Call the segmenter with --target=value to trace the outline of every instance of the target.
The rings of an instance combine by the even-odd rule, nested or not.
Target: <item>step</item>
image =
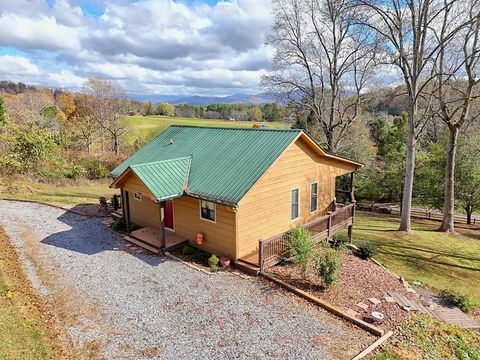
[[[135,244],[139,246],[156,254],[157,254],[161,251],[159,249],[154,246],[140,240],[128,235],[126,235],[125,237],[124,235],[124,240]]]
[[[259,275],[260,269],[259,267],[255,266],[241,260],[236,260],[234,264],[236,268],[241,270],[247,273],[257,276]]]

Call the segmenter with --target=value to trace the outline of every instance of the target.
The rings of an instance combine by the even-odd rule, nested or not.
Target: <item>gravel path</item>
[[[359,352],[374,340],[372,336],[284,291],[273,287],[262,279],[252,277],[244,279],[232,274],[222,273],[208,275],[190,268],[167,257],[151,256],[128,252],[121,237],[95,219],[86,218],[49,207],[35,204],[0,201],[0,223],[19,251],[19,255],[36,290],[47,298],[64,327],[75,353],[86,358],[95,356],[112,359],[148,359],[152,358],[171,359],[232,359],[265,359],[269,358],[308,359],[348,359]]]

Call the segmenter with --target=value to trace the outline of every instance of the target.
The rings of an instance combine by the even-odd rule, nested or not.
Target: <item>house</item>
[[[169,127],[112,171],[110,175],[114,180],[111,187],[121,189],[123,216],[127,225],[128,239],[155,252],[188,241],[191,245],[221,256],[228,256],[235,261],[241,259],[258,266],[261,262],[258,255],[274,257],[281,249],[277,240],[294,225],[306,223],[311,230],[325,237],[331,236],[334,232],[346,227],[351,231],[354,213],[353,174],[362,165],[357,162],[326,153],[303,130],[239,129],[215,127],[176,126]],[[351,173],[349,190],[341,190],[336,195],[347,195],[351,204],[343,207],[333,208],[336,194],[336,178]],[[132,230],[132,223],[143,229]],[[197,240],[199,233],[202,241]]]

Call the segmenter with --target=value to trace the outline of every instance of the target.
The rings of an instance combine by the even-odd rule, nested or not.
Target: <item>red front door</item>
[[[174,230],[173,208],[173,201],[171,200],[166,200],[164,204],[164,205],[165,227],[170,229],[173,230]]]

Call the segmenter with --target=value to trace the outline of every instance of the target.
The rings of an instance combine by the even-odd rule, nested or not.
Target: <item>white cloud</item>
[[[134,2],[107,0],[103,2],[105,9],[101,17],[94,19],[87,17],[73,0],[55,0],[51,8],[43,0],[17,0],[0,7],[0,46],[10,46],[27,52],[32,65],[36,64],[46,76],[32,79],[45,85],[74,87],[93,74],[120,80],[129,93],[160,92],[185,94],[224,95],[236,92],[257,92],[261,74],[269,68],[271,53],[264,45],[264,35],[272,21],[270,0],[242,0],[222,1],[215,5],[194,3],[190,5],[183,1],[163,0],[142,0]],[[49,53],[48,60],[42,58],[45,54],[37,50],[45,50]]]
[[[40,71],[36,64],[32,63],[29,59],[19,56],[5,55],[0,57],[0,73],[3,77],[11,75],[19,77],[22,76],[35,76],[40,74]]]

